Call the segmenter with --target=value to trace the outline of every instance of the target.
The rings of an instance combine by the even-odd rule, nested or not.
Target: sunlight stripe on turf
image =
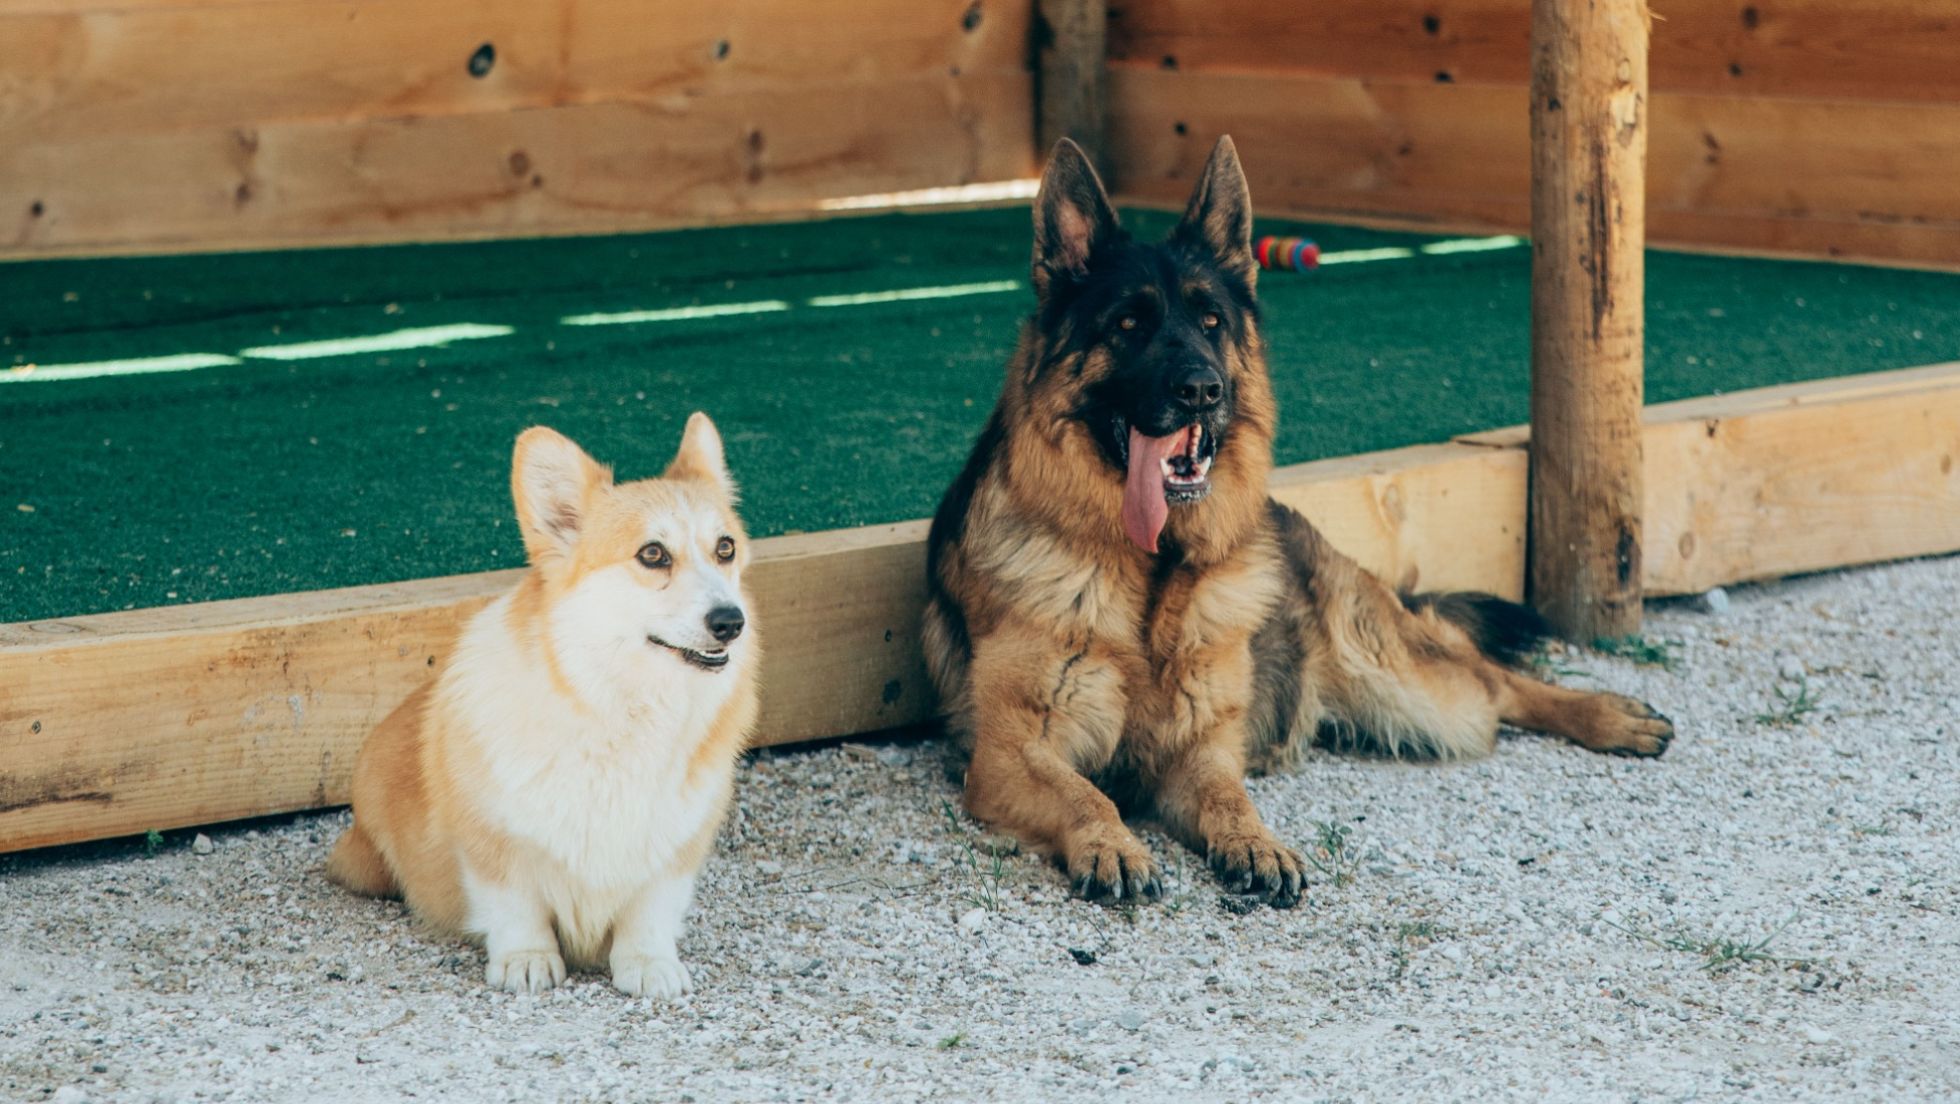
[[[860,210],[899,207],[989,203],[1012,199],[1032,199],[1038,192],[1039,180],[1034,177],[995,182],[928,188],[902,192],[848,196],[818,201],[819,210]]]
[[[1321,254],[1318,262],[1320,266],[1338,264],[1410,258],[1415,255],[1414,250],[1406,247],[1385,247],[1381,248],[1341,251]]]
[[[1421,252],[1428,255],[1447,255],[1507,249],[1525,244],[1525,239],[1514,234],[1482,238],[1459,239],[1430,243],[1419,248]]]
[[[22,365],[0,370],[0,383],[23,382],[51,382],[86,378],[187,371],[242,363],[237,357],[205,353],[188,353],[150,357],[50,365]]]
[[[256,347],[242,350],[241,356],[279,360],[299,360],[431,347],[455,341],[484,339],[507,336],[515,332],[512,326],[465,324],[405,329],[378,335]]]
[[[566,316],[559,321],[564,325],[579,326],[619,325],[676,321],[787,311],[791,305],[782,299],[741,303],[717,304],[686,307]]]
[[[1385,247],[1323,253],[1318,260],[1320,265],[1411,259],[1419,254],[1437,256],[1509,249],[1526,244],[1525,239],[1512,235],[1447,240],[1427,244],[1419,247]]]
[[[999,280],[976,283],[903,289],[888,291],[812,297],[806,301],[808,306],[821,308],[875,304],[892,302],[939,299],[1008,292],[1022,289],[1022,282],[1015,280]]]

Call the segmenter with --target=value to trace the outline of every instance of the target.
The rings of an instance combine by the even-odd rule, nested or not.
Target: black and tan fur
[[[929,547],[928,661],[955,735],[969,752],[964,799],[973,815],[1056,857],[1083,896],[1156,897],[1161,891],[1157,862],[1123,822],[1113,795],[1155,813],[1183,842],[1205,853],[1230,886],[1288,907],[1300,898],[1303,860],[1265,827],[1242,785],[1245,772],[1288,765],[1315,738],[1443,759],[1490,752],[1500,722],[1560,734],[1594,750],[1658,756],[1673,734],[1666,719],[1630,698],[1560,689],[1521,674],[1510,665],[1535,646],[1543,627],[1528,610],[1482,595],[1400,597],[1266,494],[1276,411],[1259,334],[1249,197],[1235,151],[1227,138],[1213,152],[1181,223],[1165,243],[1134,243],[1119,227],[1095,173],[1071,142],[1057,146],[1035,204],[1035,313],[1025,324],[996,409],[934,520]],[[1118,517],[1125,501],[1124,426],[1164,436],[1196,419],[1217,448],[1206,496],[1173,502],[1155,554],[1127,537]],[[1179,406],[1198,393],[1178,382],[1216,377],[1225,385],[1215,407]]]

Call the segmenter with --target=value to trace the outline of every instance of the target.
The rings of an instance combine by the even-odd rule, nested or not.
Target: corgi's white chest
[[[714,807],[726,773],[704,769],[704,777],[688,778],[687,748],[662,749],[667,734],[643,733],[623,740],[592,733],[569,733],[557,752],[529,761],[512,759],[492,765],[500,791],[494,802],[505,832],[546,852],[574,879],[596,889],[631,888],[667,866],[677,851],[695,836]]]
[[[580,708],[552,687],[549,676],[504,647],[472,649],[476,663],[455,687],[489,776],[490,792],[475,796],[478,809],[502,832],[550,857],[575,890],[628,893],[668,866],[676,853],[696,836],[716,809],[732,773],[732,764],[700,764],[690,778],[691,759],[725,705],[733,682],[718,677],[653,680],[633,700],[602,703],[602,709]]]

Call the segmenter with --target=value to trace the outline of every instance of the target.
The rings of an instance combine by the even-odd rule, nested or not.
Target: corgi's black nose
[[[745,617],[741,608],[730,606],[714,608],[707,614],[705,622],[709,632],[719,642],[726,643],[738,637],[745,627]]]

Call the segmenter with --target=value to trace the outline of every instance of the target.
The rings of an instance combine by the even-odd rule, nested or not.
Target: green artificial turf
[[[1028,214],[1015,209],[875,217],[600,238],[0,265],[0,376],[13,367],[215,352],[460,323],[514,326],[512,335],[427,349],[56,382],[0,382],[0,620],[17,620],[483,570],[521,562],[506,491],[509,444],[523,426],[544,422],[567,432],[629,479],[660,469],[689,410],[707,409],[721,425],[757,536],[926,516],[988,411],[1025,310]],[[1277,457],[1284,463],[1431,441],[1526,418],[1529,252],[1516,249],[1331,266],[1313,274],[1266,274],[1261,286],[1283,419]],[[1656,253],[1649,258],[1648,395],[1654,401],[1960,358],[1960,276]],[[561,325],[565,315],[768,300],[789,305],[775,313],[600,327]],[[1017,291],[823,308],[810,297],[1016,279]],[[1345,228],[1262,223],[1261,232],[1306,233],[1331,252],[1432,240]],[[1161,233],[1169,216],[1130,212],[1133,227]]]

